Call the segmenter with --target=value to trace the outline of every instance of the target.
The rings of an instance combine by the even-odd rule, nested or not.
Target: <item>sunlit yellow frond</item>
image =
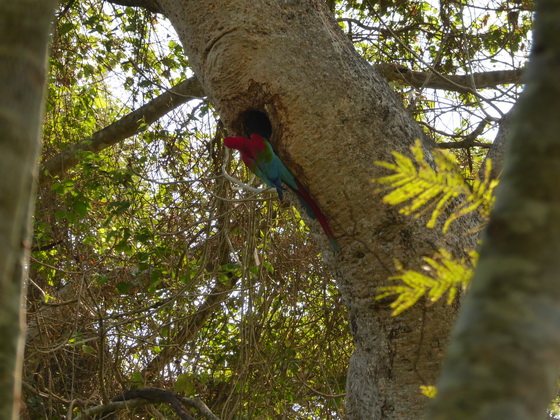
[[[393,152],[394,162],[376,162],[376,164],[395,173],[375,179],[374,182],[386,186],[376,191],[385,193],[383,201],[391,205],[402,205],[399,211],[403,214],[419,217],[431,211],[431,216],[427,223],[430,228],[436,227],[439,217],[445,214],[446,218],[443,224],[443,232],[447,231],[453,221],[477,210],[484,218],[488,217],[493,201],[493,191],[498,181],[491,179],[491,162],[487,161],[483,177],[475,179],[471,185],[465,180],[456,166],[451,154],[440,150],[433,150],[433,163],[427,162],[422,147],[421,143],[418,139],[411,149],[414,160],[397,152]]]
[[[455,259],[447,250],[441,249],[432,257],[424,257],[425,265],[422,271],[398,269],[403,272],[389,279],[399,283],[394,285],[379,288],[376,300],[396,295],[396,299],[389,305],[394,309],[393,313],[394,317],[414,305],[420,298],[425,297],[429,303],[434,303],[443,297],[446,292],[448,294],[447,303],[451,304],[456,297],[458,292],[466,288],[472,275],[473,269],[477,256],[475,252],[469,253],[469,259]]]

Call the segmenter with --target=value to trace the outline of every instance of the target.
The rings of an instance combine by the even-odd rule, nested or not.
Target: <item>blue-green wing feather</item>
[[[283,182],[295,191],[298,191],[299,187],[293,175],[281,161],[274,151],[269,142],[264,139],[261,140],[265,143],[265,149],[258,153],[255,160],[256,164],[254,171],[267,185],[273,188],[276,188],[280,199],[283,200],[283,191],[282,182]],[[312,219],[316,218],[314,212],[303,198],[297,193],[298,198],[308,214]]]
[[[258,153],[255,160],[256,164],[255,173],[269,186],[277,189],[278,194],[281,200],[283,197],[283,191],[282,182],[285,182],[289,186],[297,189],[297,186],[294,177],[276,155],[269,142],[263,139],[266,148]]]

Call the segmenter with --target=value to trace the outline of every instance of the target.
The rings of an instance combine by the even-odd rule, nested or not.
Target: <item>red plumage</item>
[[[337,244],[327,219],[313,199],[296,177],[295,180],[296,184],[298,188],[297,191],[290,187],[298,197],[306,209],[309,216],[313,218],[316,218],[330,242],[335,252],[339,252],[339,248]]]

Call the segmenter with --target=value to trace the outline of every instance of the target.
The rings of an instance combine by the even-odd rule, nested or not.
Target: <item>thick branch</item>
[[[189,398],[181,397],[180,400],[184,405],[189,406],[196,409],[199,413],[209,420],[220,420],[209,408],[204,402],[197,398]]]
[[[491,159],[492,163],[492,177],[497,178],[502,171],[504,163],[504,158],[506,147],[506,145],[509,141],[512,122],[511,116],[512,114],[512,109],[499,121],[499,129],[497,134],[485,159]]]
[[[403,66],[391,63],[384,63],[373,66],[389,81],[398,82],[417,88],[430,88],[454,91],[464,93],[468,93],[478,89],[489,88],[505,84],[522,84],[521,80],[524,69],[492,71],[477,73],[470,75],[447,75],[443,78],[436,74],[429,72],[421,72],[413,71]]]
[[[557,193],[560,174],[559,120],[560,104],[560,47],[557,41],[560,37],[560,4],[555,0],[537,1],[533,50],[528,71],[527,87],[521,96],[514,112],[511,141],[506,153],[506,162],[496,200],[480,253],[480,259],[452,338],[447,361],[438,384],[438,395],[427,418],[431,420],[504,419],[545,419],[548,405],[557,392],[557,380],[560,363],[560,258],[560,197]]]
[[[109,2],[114,4],[119,5],[130,7],[139,7],[144,8],[151,12],[156,13],[162,13],[161,9],[157,1],[158,0],[109,0]]]
[[[52,0],[39,1],[25,0],[14,2],[0,2],[0,231],[0,419],[16,419],[19,411],[22,361],[23,357],[23,323],[25,319],[25,306],[24,301],[31,236],[31,217],[33,213],[35,200],[35,177],[39,152],[39,141],[46,68],[47,46],[52,29],[56,2]]]
[[[171,406],[181,420],[195,420],[192,416],[185,411],[177,394],[170,391],[157,388],[141,388],[139,389],[127,390],[117,397],[113,399],[113,402],[130,400],[140,398],[155,403],[165,403],[171,405]]]
[[[180,83],[143,106],[94,134],[90,138],[80,141],[64,150],[57,155],[42,164],[39,183],[41,187],[58,175],[61,175],[80,162],[80,154],[85,151],[97,153],[139,132],[141,127],[154,122],[172,110],[192,99],[204,97],[204,93],[197,79],[193,77]]]
[[[74,420],[85,420],[104,413],[114,412],[120,410],[129,410],[133,408],[156,403],[163,403],[170,404],[181,419],[192,419],[193,417],[185,412],[183,405],[193,407],[203,416],[209,420],[219,420],[203,402],[198,399],[181,397],[173,392],[156,388],[142,388],[138,389],[125,391],[111,402],[107,404],[96,406],[86,410]]]
[[[110,412],[138,407],[145,405],[151,404],[153,402],[139,398],[137,399],[132,399],[124,401],[119,401],[93,407],[84,411],[81,415],[77,416],[74,420],[86,420],[90,419],[99,414]]]

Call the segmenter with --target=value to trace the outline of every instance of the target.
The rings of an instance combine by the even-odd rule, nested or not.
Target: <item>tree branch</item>
[[[438,148],[442,149],[463,148],[477,147],[486,148],[490,148],[492,144],[476,141],[477,137],[481,135],[488,123],[488,120],[482,119],[473,132],[464,137],[464,140],[454,142],[438,143]]]
[[[393,63],[380,63],[373,67],[390,82],[399,82],[417,88],[421,87],[454,91],[462,93],[472,93],[473,89],[480,89],[494,87],[498,85],[509,84],[522,84],[521,80],[524,69],[492,71],[477,73],[470,75],[448,75],[443,78],[431,72],[423,72],[413,71],[403,66]]]
[[[93,407],[84,411],[77,417],[73,420],[86,420],[103,413],[111,413],[119,410],[130,409],[150,404],[159,403],[163,403],[170,404],[181,420],[193,420],[194,418],[184,410],[184,406],[188,406],[194,408],[203,416],[209,420],[220,420],[200,399],[181,397],[174,392],[157,388],[139,388],[125,391],[120,395],[116,397],[109,403]]]
[[[118,410],[129,409],[146,405],[151,404],[151,402],[140,398],[136,399],[132,399],[124,401],[113,402],[106,404],[93,407],[82,412],[82,414],[76,417],[74,420],[86,420],[91,418],[96,415],[108,412],[113,412]]]
[[[144,8],[151,12],[156,13],[162,13],[162,11],[157,0],[108,0],[110,3],[130,7],[139,7]]]
[[[120,395],[114,398],[111,402],[123,401],[140,398],[155,403],[165,403],[170,405],[174,410],[181,420],[195,420],[192,416],[185,411],[177,394],[167,390],[156,388],[139,388],[125,391]]]
[[[97,153],[137,133],[142,126],[153,123],[167,113],[190,100],[204,97],[204,91],[195,76],[180,83],[141,107],[92,135],[90,138],[84,139],[62,151],[57,155],[42,164],[40,172],[39,185],[43,186],[52,181],[57,175],[61,175],[79,163],[81,152],[88,151]]]
[[[191,398],[179,397],[180,401],[185,405],[195,408],[198,412],[209,420],[220,420],[208,407],[204,402],[197,398]]]
[[[492,164],[492,177],[497,178],[500,174],[502,172],[504,161],[506,146],[511,134],[512,117],[512,109],[499,121],[499,130],[484,161],[491,158]],[[485,167],[483,166],[481,170]]]

